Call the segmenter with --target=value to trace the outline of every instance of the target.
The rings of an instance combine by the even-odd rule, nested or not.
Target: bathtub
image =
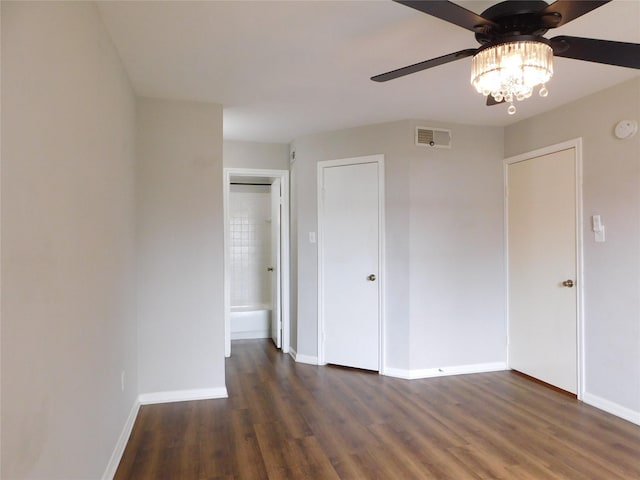
[[[262,305],[256,306],[231,306],[230,313],[230,331],[232,340],[243,339],[269,338],[271,335],[270,329],[271,319],[271,310],[270,306]]]

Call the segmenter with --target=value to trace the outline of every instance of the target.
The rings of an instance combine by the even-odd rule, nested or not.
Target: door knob
[[[269,267],[268,266],[267,271],[270,272],[274,271],[274,268],[273,267]]]
[[[574,282],[570,279],[563,281],[562,284],[564,286],[570,288],[574,286]]]
[[[366,278],[370,281],[374,281],[376,280],[376,276],[375,274],[371,274]]]

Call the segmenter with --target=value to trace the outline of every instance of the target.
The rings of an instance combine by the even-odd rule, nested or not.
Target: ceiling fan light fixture
[[[509,41],[487,46],[481,49],[473,56],[472,63],[471,83],[478,92],[486,96],[492,95],[496,102],[507,101],[510,105],[507,113],[514,114],[516,109],[512,102],[516,100],[521,101],[531,96],[535,87],[541,86],[539,94],[545,97],[548,93],[546,85],[553,75],[553,51],[550,45],[543,40],[537,38],[533,40],[523,40]]]

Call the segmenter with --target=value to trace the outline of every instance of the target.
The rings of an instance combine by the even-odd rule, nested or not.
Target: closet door
[[[371,370],[379,370],[380,330],[380,290],[379,285],[380,231],[379,162],[330,166],[322,169],[321,216],[321,289],[323,336],[320,347],[324,354],[324,362]]]
[[[575,394],[577,390],[577,289],[575,285],[577,276],[576,261],[576,150],[572,148],[508,165],[508,192],[509,324],[509,367]]]

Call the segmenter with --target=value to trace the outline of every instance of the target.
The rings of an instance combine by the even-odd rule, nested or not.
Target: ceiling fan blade
[[[563,25],[607,3],[612,0],[557,0],[539,12],[540,17],[547,28],[555,28]]]
[[[485,18],[452,2],[444,0],[393,0],[399,3],[422,12],[436,17],[454,24],[471,31],[476,32],[482,32],[488,27],[497,27],[498,25],[492,21]]]
[[[424,61],[411,65],[371,77],[371,80],[378,82],[384,82],[427,69],[474,55],[477,49],[467,49],[461,51]]]
[[[551,39],[551,45],[554,51],[555,56],[625,67],[631,68],[640,69],[640,44],[567,36],[559,36]]]

